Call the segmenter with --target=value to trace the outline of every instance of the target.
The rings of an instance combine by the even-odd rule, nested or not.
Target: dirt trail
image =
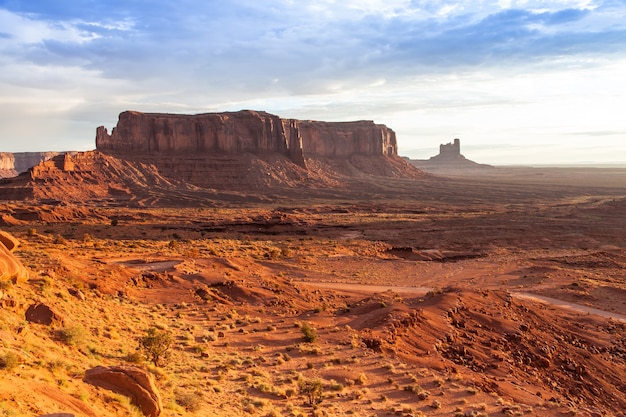
[[[299,280],[299,284],[313,287],[354,293],[365,294],[380,293],[390,291],[402,294],[411,294],[424,295],[434,288],[414,286],[373,285],[333,282],[307,281]],[[607,318],[626,323],[626,316],[619,314],[583,305],[552,298],[529,293],[517,292],[512,292],[511,295],[515,298],[535,301],[539,302],[563,309],[573,310],[580,313],[598,315]]]
[[[293,280],[301,285],[306,285],[311,287],[328,289],[333,290],[355,293],[365,294],[380,293],[388,291],[392,291],[397,293],[410,294],[425,294],[433,289],[428,287],[412,286],[375,285],[359,284],[350,283],[334,282],[306,281],[305,280]]]
[[[511,292],[512,296],[521,299],[536,301],[546,304],[564,309],[569,309],[581,313],[598,315],[607,318],[626,323],[626,316],[620,314],[594,308],[549,297],[529,293]]]

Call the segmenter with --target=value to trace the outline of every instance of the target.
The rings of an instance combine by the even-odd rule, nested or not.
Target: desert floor
[[[128,363],[147,368],[155,377],[163,402],[163,416],[341,416],[377,416],[624,415],[626,396],[626,169],[538,168],[518,167],[443,173],[420,181],[381,180],[370,190],[365,183],[347,190],[320,190],[304,193],[284,189],[262,199],[207,202],[187,207],[120,207],[108,201],[97,206],[36,205],[14,202],[0,205],[5,230],[22,242],[15,254],[30,271],[30,281],[2,285],[0,317],[0,416],[34,416],[62,412],[83,416],[141,416],[126,397],[83,383],[84,371],[95,366]],[[158,367],[138,355],[138,340],[152,327],[173,333],[175,343]],[[45,303],[62,318],[50,327],[26,322],[23,311],[35,302]],[[306,382],[320,382],[323,392],[310,400],[302,389]],[[307,328],[317,336],[305,340]]]

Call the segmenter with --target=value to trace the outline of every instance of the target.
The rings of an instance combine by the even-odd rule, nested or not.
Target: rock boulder
[[[28,307],[25,313],[25,317],[28,322],[40,324],[47,325],[57,324],[62,325],[64,322],[63,318],[48,306],[41,303],[36,303],[38,304],[33,304]]]
[[[150,374],[142,369],[132,366],[121,365],[117,366],[106,367],[100,366],[87,370],[84,377],[84,381],[89,384],[107,389],[121,394],[130,398],[133,404],[140,408],[143,414],[148,417],[156,417],[160,415],[162,408],[161,398],[159,393]]]
[[[9,234],[5,232],[0,231],[0,281],[12,280],[14,283],[21,282],[28,280],[29,275],[28,271],[14,255],[12,251],[19,245],[19,241]]]

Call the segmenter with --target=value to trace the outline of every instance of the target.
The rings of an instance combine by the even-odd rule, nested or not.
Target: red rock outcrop
[[[29,275],[28,271],[18,259],[12,253],[20,243],[13,236],[0,230],[0,281],[5,281],[12,280],[14,283],[21,282],[28,280]]]
[[[44,304],[40,303],[36,303],[29,306],[25,313],[25,317],[28,322],[46,325],[49,326],[53,324],[63,325],[64,319],[57,313],[48,306]]]
[[[96,135],[96,146],[98,150],[109,153],[170,154],[175,153],[212,154],[235,154],[250,153],[254,154],[279,153],[289,157],[295,164],[305,167],[305,157],[327,157],[347,158],[355,154],[383,156],[397,156],[397,146],[395,132],[383,125],[378,125],[371,121],[341,122],[326,122],[285,119],[263,112],[247,111],[190,115],[144,113],[131,111],[121,112],[117,125],[109,135],[106,128],[98,127]]]
[[[122,366],[116,366],[106,367],[100,366],[87,370],[84,377],[84,381],[90,384],[104,388],[121,394],[130,398],[133,404],[140,408],[143,414],[148,417],[155,417],[159,416],[162,410],[162,404],[160,396],[152,378],[149,373],[137,367],[120,365]]]

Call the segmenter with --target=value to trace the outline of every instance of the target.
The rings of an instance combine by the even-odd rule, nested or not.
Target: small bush
[[[364,373],[360,373],[355,382],[356,383],[360,385],[365,385],[365,384],[367,381],[367,377]]]
[[[0,355],[0,369],[11,370],[13,369],[19,365],[19,358],[15,353],[11,352],[7,352],[6,354],[2,355]]]
[[[311,380],[301,379],[298,384],[300,396],[301,395],[305,396],[307,404],[312,407],[315,407],[323,401],[323,396],[322,383],[320,379]]]
[[[159,366],[162,360],[168,356],[170,347],[171,347],[173,340],[171,332],[166,330],[160,330],[155,327],[153,327],[148,330],[146,336],[139,339],[139,348],[143,353],[147,359],[151,361],[155,366]]]
[[[317,330],[310,324],[306,322],[302,324],[301,329],[305,342],[310,343],[311,343],[315,342],[318,338]]]
[[[84,328],[80,326],[71,326],[73,327],[68,327],[58,330],[56,334],[57,335],[57,339],[66,344],[71,346],[75,346],[83,343],[86,336],[86,332]]]
[[[198,411],[201,407],[203,397],[200,392],[180,392],[176,394],[176,398],[175,400],[177,404],[185,408],[185,410],[190,412],[194,412]]]
[[[62,235],[58,234],[54,236],[53,241],[54,244],[63,245],[67,244],[67,241]]]
[[[128,354],[125,358],[126,361],[132,363],[138,364],[142,362],[144,358],[143,355],[139,352],[135,352]]]

